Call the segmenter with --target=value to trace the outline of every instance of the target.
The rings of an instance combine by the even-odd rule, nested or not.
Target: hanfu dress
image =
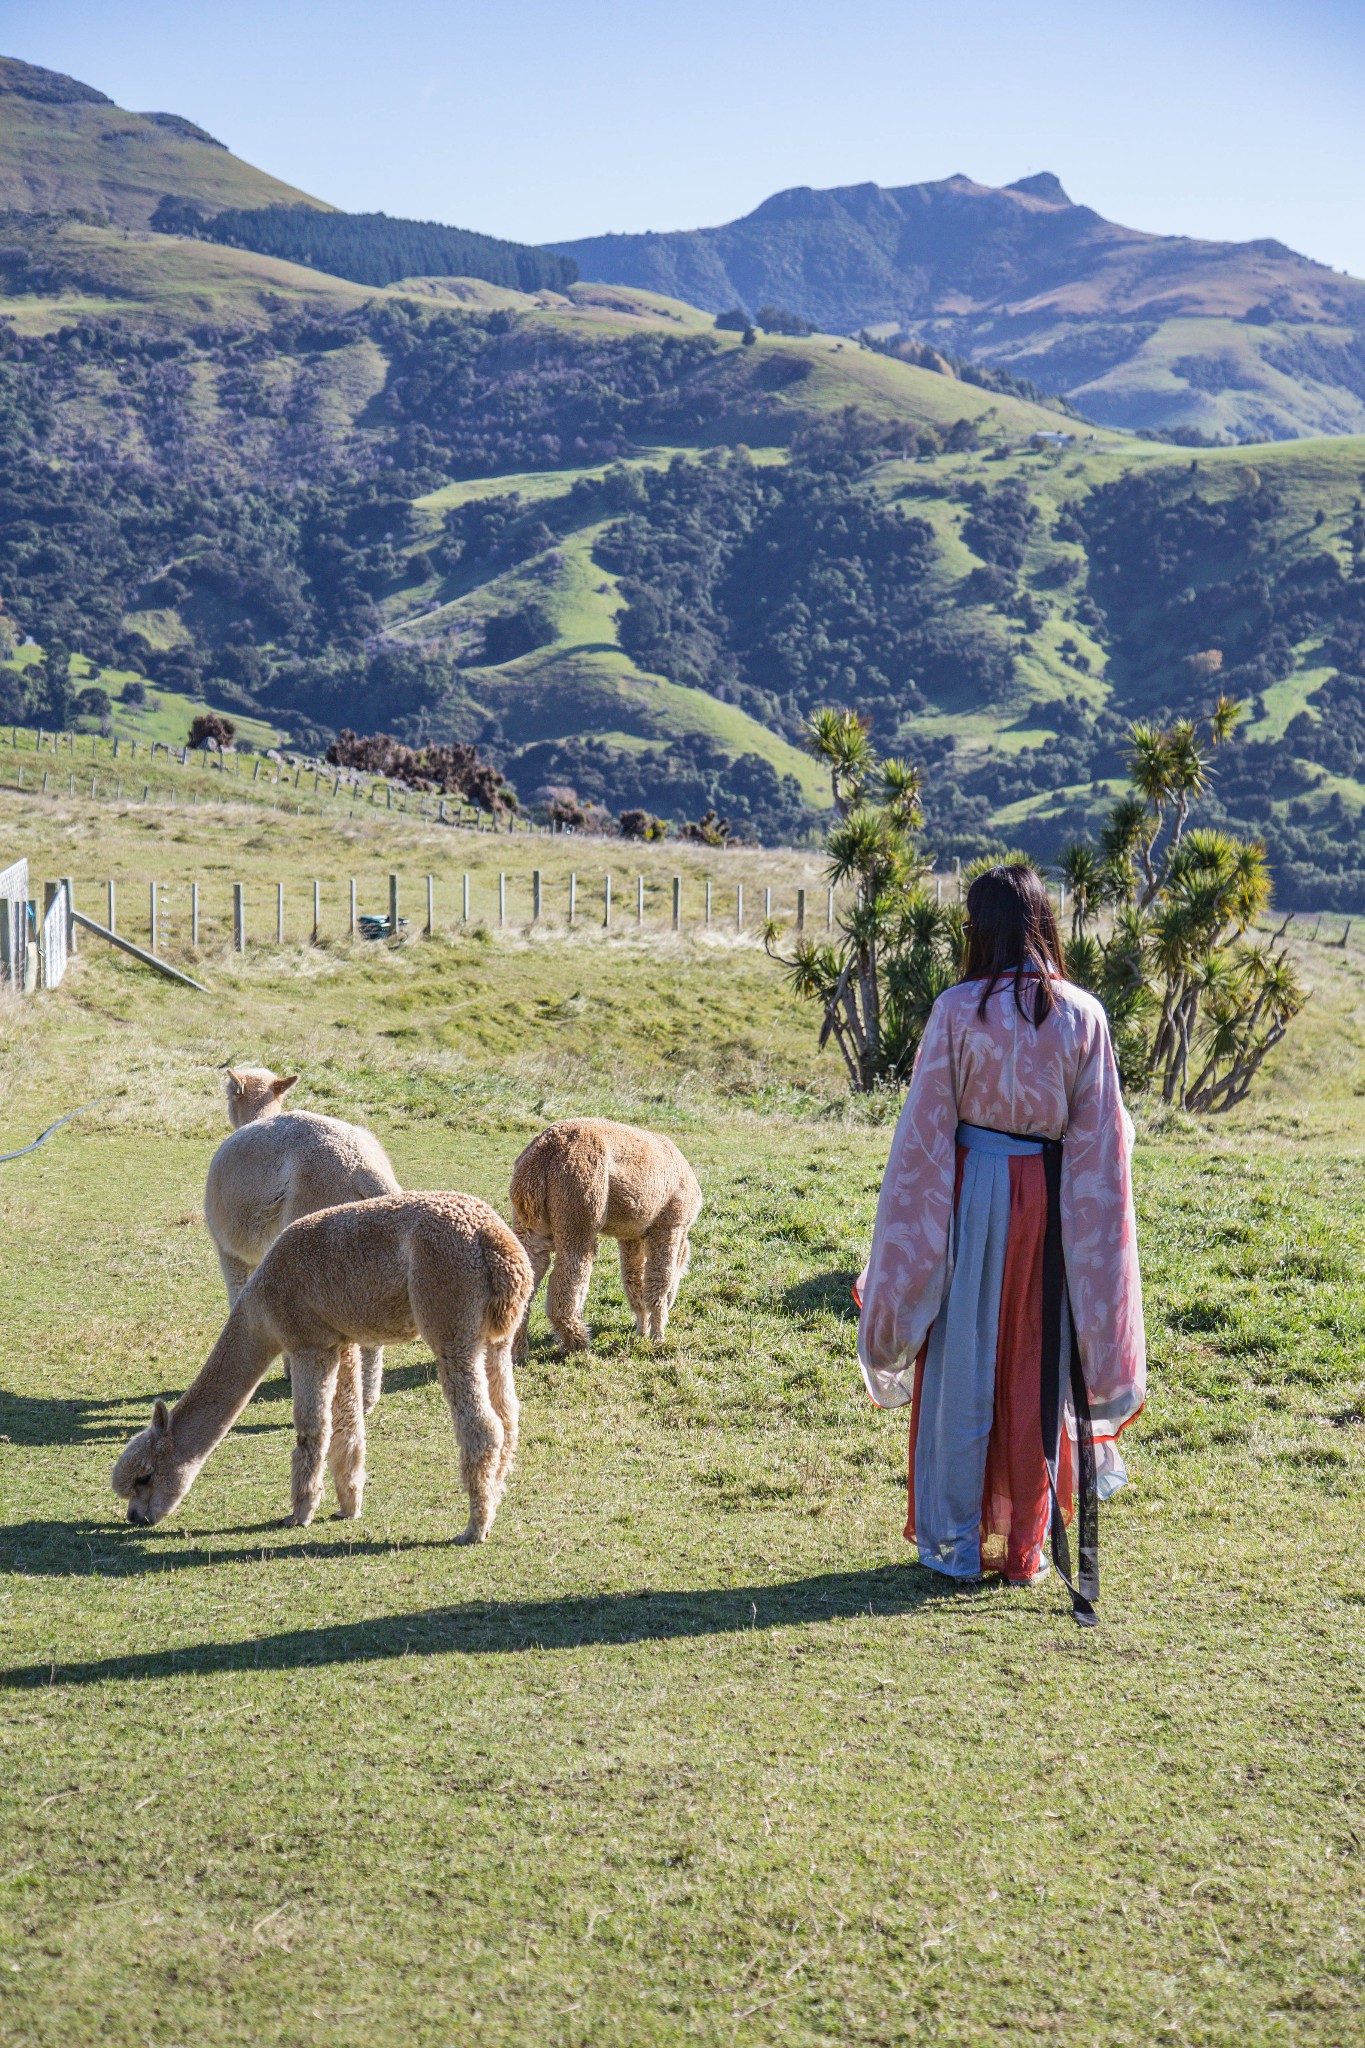
[[[1053,1008],[1040,1027],[1032,1021],[1035,979],[1021,981],[1022,1015],[1010,972],[978,1015],[984,982],[963,982],[938,998],[925,1030],[881,1187],[870,1257],[858,1284],[860,1365],[871,1398],[884,1408],[910,1404],[908,1537],[923,1565],[954,1579],[997,1573],[1027,1583],[1045,1571],[1045,1541],[1073,1593],[1076,1619],[1090,1623],[1098,1589],[1097,1504],[1127,1479],[1116,1441],[1145,1403],[1145,1337],[1129,1164],[1132,1136],[1103,1008],[1092,995],[1053,976]],[[1073,1577],[1066,1534],[1079,1502],[1079,1568]]]

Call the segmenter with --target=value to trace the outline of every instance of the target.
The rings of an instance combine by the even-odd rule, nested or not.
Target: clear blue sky
[[[618,229],[691,227],[733,218],[785,185],[917,181],[961,171],[993,184],[1049,168],[1075,197],[1132,226],[1223,238],[1274,237],[1365,277],[1365,0],[1054,0],[1045,5],[900,0],[484,0],[230,0],[0,0],[0,51],[80,76],[131,109],[179,111],[207,127],[243,156],[334,204],[440,219],[534,242]]]

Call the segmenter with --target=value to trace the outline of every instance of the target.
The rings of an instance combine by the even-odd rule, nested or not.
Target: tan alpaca
[[[392,1195],[324,1210],[293,1223],[276,1240],[240,1293],[216,1344],[194,1382],[172,1408],[157,1400],[149,1426],[133,1438],[113,1468],[112,1485],[136,1525],[157,1523],[180,1503],[210,1453],[232,1427],[274,1358],[284,1351],[293,1359],[292,1520],[310,1524],[322,1497],[324,1460],[330,1462],[342,1517],[359,1517],[365,1479],[365,1427],[357,1346],[408,1341],[419,1334],[431,1347],[454,1426],[471,1513],[460,1543],[482,1542],[489,1532],[516,1452],[519,1413],[512,1368],[512,1340],[534,1288],[530,1264],[514,1234],[488,1205],[463,1193]]]
[[[383,1147],[369,1131],[346,1122],[307,1112],[282,1113],[282,1096],[296,1084],[297,1076],[280,1077],[263,1068],[238,1068],[227,1072],[227,1106],[234,1133],[219,1148],[210,1164],[205,1193],[205,1218],[216,1248],[231,1307],[277,1236],[299,1217],[356,1200],[399,1192],[399,1184]],[[372,1412],[382,1386],[382,1349],[366,1346],[361,1354],[365,1412]]]
[[[536,1287],[554,1258],[545,1302],[550,1321],[565,1349],[582,1349],[591,1339],[582,1317],[600,1236],[618,1239],[623,1288],[641,1335],[661,1340],[690,1256],[688,1234],[702,1208],[702,1195],[695,1175],[681,1151],[664,1135],[603,1119],[573,1119],[552,1124],[527,1146],[514,1165],[511,1183],[513,1225],[530,1258]],[[518,1359],[525,1354],[530,1303],[514,1351]]]

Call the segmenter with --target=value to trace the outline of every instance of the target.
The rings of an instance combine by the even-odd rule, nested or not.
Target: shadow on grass
[[[132,1528],[120,1518],[117,1503],[111,1502],[111,1520],[48,1521],[36,1519],[9,1525],[0,1532],[0,1569],[28,1578],[121,1578],[243,1563],[251,1566],[282,1561],[313,1561],[456,1548],[455,1536],[421,1539],[386,1539],[359,1534],[323,1534],[329,1526],[356,1532],[358,1524],[325,1521],[308,1532],[295,1530],[287,1516],[214,1530],[211,1535],[194,1535],[174,1520],[154,1530]]]
[[[824,1623],[866,1613],[885,1617],[910,1614],[938,1602],[972,1605],[981,1588],[957,1586],[919,1567],[906,1565],[817,1575],[777,1584],[574,1596],[544,1601],[473,1601],[429,1610],[288,1631],[229,1642],[130,1654],[70,1664],[47,1662],[0,1670],[0,1689],[71,1685],[370,1663],[406,1657],[499,1654],[528,1650],[574,1650],[590,1646],[621,1646]]]
[[[782,1306],[789,1313],[801,1315],[831,1314],[842,1320],[857,1323],[858,1310],[852,1296],[852,1287],[857,1276],[853,1271],[842,1270],[818,1274],[785,1289],[781,1297]]]
[[[384,1368],[383,1391],[391,1393],[429,1385],[435,1388],[438,1384],[434,1359],[429,1358],[413,1364]],[[276,1366],[258,1388],[252,1398],[255,1404],[291,1403],[290,1383]]]
[[[109,1398],[41,1397],[0,1386],[0,1438],[22,1447],[75,1446],[103,1442],[122,1444],[148,1420],[153,1402],[159,1397],[174,1399],[178,1390],[173,1385]],[[431,1359],[386,1370],[383,1383],[387,1391],[396,1392],[436,1384],[435,1364]],[[290,1385],[276,1366],[252,1396],[252,1405],[290,1404]],[[239,1434],[278,1428],[277,1422],[254,1424],[244,1421],[234,1425]]]
[[[153,1402],[164,1389],[106,1399],[39,1397],[0,1387],[0,1434],[13,1444],[28,1447],[77,1445],[100,1442],[122,1443],[149,1418]]]

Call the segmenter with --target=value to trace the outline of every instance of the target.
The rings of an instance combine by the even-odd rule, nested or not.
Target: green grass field
[[[890,1122],[847,1105],[834,1062],[760,950],[720,935],[453,927],[394,947],[299,943],[233,958],[215,931],[199,955],[207,999],[156,981],[89,938],[63,987],[3,1013],[4,1150],[76,1105],[93,1105],[39,1151],[0,1169],[11,1278],[0,1309],[4,1604],[0,2035],[16,2044],[367,2043],[1344,2043],[1361,2038],[1362,1668],[1365,978],[1355,945],[1299,944],[1315,999],[1253,1110],[1210,1128],[1142,1113],[1136,1168],[1152,1359],[1152,1401],[1128,1440],[1133,1484],[1103,1514],[1104,1628],[1078,1633],[1057,1590],[939,1592],[902,1543],[904,1428],[860,1393],[848,1292],[869,1228]],[[524,1452],[489,1545],[463,1552],[451,1429],[420,1346],[391,1353],[363,1523],[284,1528],[291,1432],[276,1371],[170,1523],[144,1534],[117,1521],[107,1471],[154,1396],[183,1389],[219,1328],[224,1302],[198,1204],[221,1122],[221,1063],[250,1059],[301,1072],[298,1104],[370,1122],[408,1186],[464,1186],[501,1203],[516,1151],[549,1117],[600,1110],[667,1128],[695,1160],[708,1200],[669,1341],[653,1353],[635,1339],[609,1257],[593,1282],[594,1350],[560,1359],[539,1313],[522,1383]],[[5,841],[40,873],[217,874],[382,872],[430,859],[432,827],[323,812],[109,805],[0,792]],[[484,840],[482,858],[527,860],[529,845]]]

